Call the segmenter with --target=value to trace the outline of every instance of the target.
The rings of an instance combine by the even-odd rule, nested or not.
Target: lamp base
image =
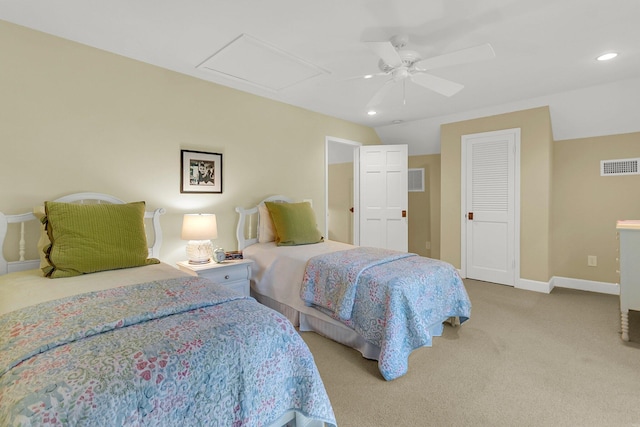
[[[186,248],[186,252],[188,259],[189,264],[196,264],[196,265],[209,263],[213,252],[213,246],[211,240],[190,240]]]

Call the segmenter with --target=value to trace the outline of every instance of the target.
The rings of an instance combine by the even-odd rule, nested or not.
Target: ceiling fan
[[[409,37],[401,35],[392,37],[388,42],[367,42],[368,47],[380,57],[378,65],[381,72],[370,76],[378,76],[383,75],[391,77],[375,93],[366,107],[373,107],[379,104],[395,84],[402,81],[404,83],[408,79],[414,83],[445,96],[449,97],[460,91],[464,86],[458,83],[441,78],[428,73],[426,71],[444,67],[495,58],[495,53],[491,45],[487,43],[480,45],[429,58],[423,59],[419,53],[405,48]]]

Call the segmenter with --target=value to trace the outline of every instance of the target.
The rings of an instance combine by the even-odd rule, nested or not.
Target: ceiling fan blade
[[[377,55],[387,64],[392,67],[397,67],[402,65],[402,60],[394,47],[391,42],[367,42],[368,47]]]
[[[449,97],[455,94],[465,87],[461,84],[457,83],[425,73],[420,73],[411,75],[411,80],[415,83],[428,89]]]
[[[396,81],[389,79],[385,84],[378,89],[366,106],[368,108],[374,107],[380,104],[381,102],[388,93],[391,88],[395,85]]]
[[[428,70],[456,65],[461,64],[480,61],[495,58],[495,53],[492,47],[489,43],[468,48],[418,61],[413,65],[420,70]]]

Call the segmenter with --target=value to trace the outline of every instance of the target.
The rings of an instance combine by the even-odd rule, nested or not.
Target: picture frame
[[[188,150],[181,150],[181,182],[180,193],[222,193],[222,154],[209,152]]]

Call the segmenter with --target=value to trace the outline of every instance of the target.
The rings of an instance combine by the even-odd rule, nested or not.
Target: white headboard
[[[266,201],[271,201],[287,203],[291,203],[292,199],[282,195],[274,195],[263,200],[257,205],[247,209],[240,207],[236,207],[236,211],[239,215],[239,219],[236,232],[236,236],[238,245],[238,250],[241,251],[248,246],[249,246],[258,242],[258,230],[260,221],[258,211],[258,206]]]
[[[38,220],[32,212],[22,214],[10,215],[6,215],[0,212],[0,275],[23,270],[39,268],[40,263],[40,259],[25,259],[27,244],[25,240],[25,223]],[[68,195],[55,200],[56,202],[75,203],[85,204],[90,203],[102,203],[123,204],[125,202],[113,196],[105,194],[88,192],[78,193]],[[162,232],[159,217],[166,212],[164,208],[160,208],[153,211],[146,211],[144,218],[151,221],[153,229],[153,244],[149,246],[149,257],[159,257],[160,249],[162,242]],[[8,230],[9,224],[15,224],[20,227],[18,248],[14,248],[14,253],[18,252],[18,261],[7,261],[4,256],[4,245]],[[32,247],[36,247],[37,239],[31,243]]]

